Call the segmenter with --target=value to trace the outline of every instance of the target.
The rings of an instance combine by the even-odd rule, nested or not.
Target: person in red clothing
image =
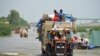
[[[59,16],[57,11],[55,9],[54,12],[54,16],[52,20],[52,21],[57,22],[59,20]]]

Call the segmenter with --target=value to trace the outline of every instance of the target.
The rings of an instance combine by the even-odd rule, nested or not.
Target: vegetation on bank
[[[100,30],[100,26],[77,26],[77,32],[85,32],[89,30],[89,29],[96,30],[96,31]]]
[[[11,29],[10,25],[6,25],[0,24],[0,36],[3,35],[10,35],[11,33]]]
[[[29,26],[29,25],[26,20],[25,20],[20,16],[19,12],[15,10],[11,10],[9,14],[7,15],[9,16],[3,17],[5,16],[0,17],[0,35],[10,35],[11,31],[15,28],[18,27]],[[88,28],[89,29],[96,30],[100,30],[100,26],[77,26],[77,30],[75,31],[80,32],[86,32]]]
[[[10,35],[11,32],[14,28],[19,27],[25,26],[29,26],[29,25],[26,20],[25,20],[21,17],[20,16],[19,12],[18,12],[15,10],[11,10],[7,17],[2,16],[1,18],[0,16],[0,35]]]

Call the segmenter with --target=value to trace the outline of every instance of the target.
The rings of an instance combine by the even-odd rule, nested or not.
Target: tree
[[[17,23],[18,19],[20,19],[19,11],[18,13],[16,10],[11,10],[10,13],[7,18],[8,18],[9,22],[12,24],[17,24],[18,22]]]
[[[10,13],[7,18],[9,20],[10,24],[17,27],[20,26],[25,26],[23,25],[27,26],[28,24],[26,20],[25,20],[21,17],[20,16],[19,12],[15,10],[11,10]]]

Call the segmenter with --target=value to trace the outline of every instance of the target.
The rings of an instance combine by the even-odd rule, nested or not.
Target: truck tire
[[[45,52],[42,48],[42,54],[45,54]]]
[[[20,37],[23,37],[22,33],[21,35],[20,33]]]
[[[72,54],[68,54],[67,56],[74,56]]]
[[[28,35],[26,34],[24,34],[24,37],[28,37]]]
[[[73,50],[70,50],[69,54],[66,55],[68,56],[73,56]]]
[[[45,52],[45,56],[52,56],[51,52],[47,51]]]

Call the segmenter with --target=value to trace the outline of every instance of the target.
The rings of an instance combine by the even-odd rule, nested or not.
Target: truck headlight
[[[58,48],[60,48],[60,46],[55,47]]]

